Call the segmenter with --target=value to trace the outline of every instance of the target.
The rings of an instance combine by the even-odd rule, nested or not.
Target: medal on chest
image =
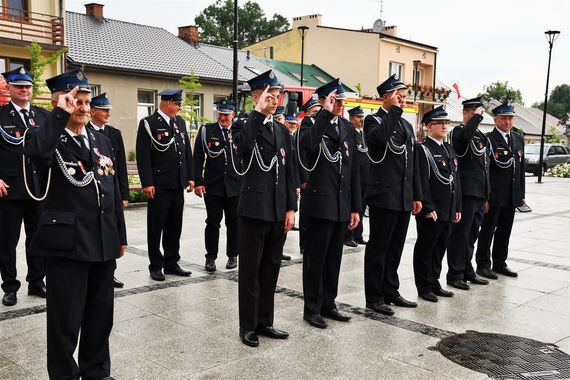
[[[285,154],[285,150],[284,148],[280,148],[280,152],[282,157],[282,165],[284,166],[286,162]]]

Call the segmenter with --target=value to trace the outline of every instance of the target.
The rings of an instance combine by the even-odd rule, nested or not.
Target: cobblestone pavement
[[[203,227],[206,213],[201,199],[187,193],[181,250],[182,266],[194,271],[190,278],[168,277],[165,283],[155,283],[148,276],[146,252],[146,208],[130,208],[126,211],[129,245],[128,255],[118,261],[117,277],[127,285],[116,293],[114,328],[111,337],[112,375],[118,379],[309,378],[408,379],[485,379],[487,375],[461,366],[447,359],[434,348],[441,339],[470,330],[482,332],[514,335],[556,345],[563,351],[570,353],[570,180],[545,177],[543,184],[536,184],[536,177],[527,177],[527,202],[533,209],[533,213],[517,213],[510,246],[509,265],[520,273],[517,279],[503,277],[487,286],[473,286],[469,292],[455,290],[455,297],[434,303],[420,301],[417,309],[396,309],[396,315],[388,318],[365,310],[363,283],[363,247],[345,249],[341,271],[338,301],[339,308],[353,316],[349,323],[331,322],[326,330],[315,329],[302,320],[302,258],[299,254],[297,232],[290,232],[284,251],[294,258],[281,268],[276,297],[276,326],[289,332],[291,337],[284,342],[261,338],[259,348],[244,347],[238,336],[236,271],[225,271],[225,240],[221,241],[217,272],[209,274],[204,271]],[[18,295],[20,300],[14,308],[0,306],[0,379],[47,379],[45,304],[43,300],[25,295],[25,283]],[[418,297],[413,282],[412,254],[415,237],[415,224],[412,220],[399,272],[402,296],[414,300]],[[25,272],[24,251],[21,244],[18,250],[20,280]]]

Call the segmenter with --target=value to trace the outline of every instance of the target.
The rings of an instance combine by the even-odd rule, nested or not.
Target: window
[[[422,76],[422,70],[418,69],[414,69],[413,72],[413,84],[421,84]]]
[[[390,62],[389,66],[390,76],[394,74],[396,74],[397,79],[398,79],[403,81],[402,72],[403,74],[403,64],[394,62]]]
[[[563,155],[567,154],[565,148],[561,146],[555,146],[555,154],[558,155]]]
[[[556,153],[555,154],[555,149],[554,147],[550,147],[548,151],[548,155],[555,155]]]
[[[23,66],[25,69],[30,70],[31,66],[31,64],[29,60],[22,59],[20,58],[0,57],[0,70],[2,70],[2,72],[6,72],[11,71]]]
[[[272,46],[270,46],[270,59],[274,59],[274,47]]]
[[[97,96],[101,94],[100,89],[100,85],[94,84],[89,84],[89,87],[91,91],[91,97],[93,97]]]
[[[1,10],[5,17],[22,17],[27,16],[28,8],[28,0],[0,0]]]
[[[218,103],[217,102],[228,98],[227,96],[223,95],[214,95],[214,103]],[[212,108],[212,120],[217,120],[217,113],[215,105],[213,105]]]
[[[185,107],[186,110],[195,112],[195,116],[197,116],[197,120],[193,120],[189,123],[191,129],[197,129],[200,125],[200,119],[203,115],[202,103],[203,103],[202,99],[203,95],[201,94],[194,94],[193,97],[193,105],[188,107]],[[190,100],[188,94],[186,95],[189,100]]]
[[[139,120],[145,117],[149,116],[154,113],[155,109],[156,96],[156,92],[151,90],[138,90],[137,97],[138,95],[137,108],[137,116]]]

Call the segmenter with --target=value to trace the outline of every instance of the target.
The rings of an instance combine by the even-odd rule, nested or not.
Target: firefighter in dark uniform
[[[490,188],[489,179],[489,146],[487,136],[477,128],[483,119],[484,108],[480,97],[463,101],[463,124],[455,127],[450,135],[450,139],[458,157],[458,169],[462,192],[462,219],[457,223],[452,225],[447,254],[448,269],[447,278],[447,284],[458,289],[469,290],[470,286],[466,281],[479,285],[487,285],[488,281],[477,276],[471,263],[474,251],[484,213],[484,204],[488,200]]]
[[[422,195],[418,169],[414,130],[410,123],[401,117],[407,91],[405,84],[393,75],[376,88],[383,102],[383,106],[375,113],[366,117],[364,123],[364,134],[371,160],[371,169],[365,195],[365,201],[369,208],[370,236],[365,252],[365,291],[367,307],[382,314],[391,315],[395,312],[387,305],[391,303],[401,307],[417,307],[416,303],[404,299],[398,291],[399,281],[397,272],[405,242],[411,212],[415,215],[420,212]]]
[[[315,94],[309,98],[302,107],[305,116],[302,120],[299,128],[311,127],[315,121],[315,115],[319,112],[322,107]],[[299,211],[299,237],[300,253],[304,255],[304,250],[305,246],[307,225],[306,224],[306,219]],[[300,209],[302,209],[304,189],[306,187],[307,179],[307,171],[299,161],[300,195],[299,205],[300,203]],[[297,152],[302,162],[306,162],[305,154],[303,150]],[[293,143],[297,146],[297,140]]]
[[[368,157],[365,145],[363,141],[363,134],[362,127],[365,114],[361,107],[358,106],[348,111],[350,123],[356,132],[356,139],[357,143],[359,171],[360,179],[361,199],[363,200],[370,168],[370,161]],[[362,200],[362,207],[360,213],[360,220],[357,227],[352,230],[347,229],[345,235],[345,245],[352,247],[355,247],[359,244],[364,245],[367,243],[363,237],[363,222],[366,205]]]
[[[525,203],[524,137],[512,130],[515,113],[513,105],[503,104],[492,110],[496,127],[491,132],[487,133],[491,146],[491,160],[490,173],[491,193],[489,201],[488,212],[484,215],[476,253],[477,273],[482,276],[493,279],[497,278],[496,273],[515,278],[519,275],[507,266],[508,247],[516,208]],[[491,253],[491,242],[494,244]]]
[[[192,156],[190,141],[185,122],[178,114],[182,104],[182,90],[170,89],[160,92],[161,100],[159,108],[153,115],[144,118],[140,121],[137,135],[136,146],[137,166],[144,194],[149,199],[147,214],[147,233],[149,260],[149,270],[151,278],[156,281],[165,281],[164,273],[180,276],[189,276],[191,272],[180,267],[178,263],[180,259],[180,238],[182,230],[184,201],[184,189],[193,190],[194,186]],[[161,235],[164,257],[160,251]]]
[[[44,122],[25,142],[24,152],[38,164],[49,165],[51,174],[47,196],[31,246],[33,254],[45,257],[47,287],[47,366],[50,379],[106,379],[110,374],[109,336],[113,325],[113,307],[114,303],[113,278],[117,258],[124,254],[126,247],[126,233],[120,192],[112,158],[113,153],[111,143],[106,137],[85,128],[89,120],[90,89],[86,76],[79,70],[74,70],[46,80],[47,85],[51,92],[54,109]],[[80,330],[81,336],[78,352],[78,363],[73,359]]]
[[[241,178],[235,169],[241,170],[239,159],[232,161],[229,131],[235,114],[236,104],[226,100],[222,100],[216,103],[217,109],[217,122],[204,125],[199,129],[194,148],[194,176],[196,184],[194,191],[197,196],[203,198],[206,206],[207,214],[205,233],[206,260],[205,269],[209,271],[216,271],[215,261],[218,254],[219,234],[221,219],[225,216],[227,242],[226,251],[228,258],[226,265],[227,270],[237,268],[238,242],[237,210],[241,185]]]
[[[458,176],[458,161],[453,147],[448,143],[444,141],[448,132],[449,116],[442,105],[426,113],[422,119],[422,124],[427,126],[428,136],[424,143],[418,146],[418,161],[423,195],[421,212],[416,215],[417,239],[414,249],[413,264],[415,282],[418,294],[422,299],[432,302],[438,302],[438,296],[445,297],[452,297],[453,293],[442,288],[439,279],[442,267],[442,261],[447,247],[451,225],[461,220],[461,188]]]
[[[87,128],[101,133],[111,141],[113,152],[112,158],[119,186],[123,207],[127,207],[129,200],[129,189],[125,150],[122,135],[120,130],[107,124],[112,106],[110,100],[104,92],[103,94],[93,97],[90,104],[91,108],[90,112],[91,118]],[[120,288],[124,287],[123,283],[114,277],[114,288]]]
[[[300,145],[304,152],[308,162],[314,163],[314,169],[309,171],[302,211],[307,219],[307,234],[303,262],[304,319],[313,326],[320,328],[328,327],[323,317],[344,322],[350,321],[350,317],[340,312],[337,308],[335,301],[337,293],[345,230],[355,228],[358,224],[361,204],[356,132],[347,119],[342,118],[343,99],[347,97],[340,81],[337,79],[315,90],[320,99],[325,99],[322,103],[323,109],[317,114],[314,125],[300,130]]]
[[[244,175],[238,208],[239,224],[239,250],[240,254],[239,277],[239,312],[240,336],[243,343],[254,348],[259,345],[258,334],[277,339],[286,339],[289,333],[273,328],[274,314],[274,295],[282,258],[284,235],[294,226],[294,216],[297,206],[295,183],[290,134],[286,127],[273,120],[281,85],[271,69],[248,81],[255,106],[245,123],[235,122],[232,127],[233,142],[237,147],[243,163]]]
[[[285,107],[283,106],[278,106],[274,114],[274,120],[282,124],[286,123],[285,122]]]
[[[4,295],[1,303],[6,306],[14,306],[17,302],[17,293],[21,282],[17,280],[16,259],[16,249],[19,239],[23,220],[26,236],[26,258],[28,269],[26,279],[28,283],[28,294],[46,298],[46,288],[43,280],[45,273],[43,258],[31,255],[30,243],[37,226],[41,205],[37,200],[42,198],[44,186],[41,168],[33,164],[29,158],[23,158],[22,139],[25,131],[32,132],[41,125],[49,113],[45,109],[31,105],[33,77],[28,71],[22,67],[2,74],[8,84],[8,91],[12,101],[0,108],[0,226],[0,271]],[[26,168],[26,177],[24,180],[23,161]],[[34,200],[29,192],[36,198]]]

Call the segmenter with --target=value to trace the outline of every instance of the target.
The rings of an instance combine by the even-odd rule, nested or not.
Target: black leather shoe
[[[5,306],[12,306],[16,305],[17,301],[17,299],[16,292],[9,292],[5,293],[2,299],[2,304]]]
[[[404,299],[402,296],[399,296],[395,298],[385,298],[385,303],[388,304],[392,303],[396,306],[409,308],[413,308],[417,307],[417,303]]]
[[[226,265],[226,269],[235,269],[237,266],[237,261],[238,263],[237,256],[231,256],[233,257],[229,257]]]
[[[28,295],[35,296],[42,298],[46,298],[47,296],[47,290],[45,285],[40,285],[42,286],[29,286],[28,289]]]
[[[367,241],[362,238],[358,239],[355,239],[355,242],[360,245],[366,245],[367,243]]]
[[[341,313],[338,309],[334,308],[334,309],[327,310],[323,310],[321,313],[322,316],[331,319],[342,322],[346,322],[350,321],[351,317],[345,314]]]
[[[114,288],[122,288],[124,287],[124,283],[120,281],[115,277],[113,277],[114,284]]]
[[[164,271],[165,274],[175,275],[179,276],[186,277],[190,276],[192,273],[191,271],[182,269],[181,267],[177,265],[176,267],[170,268],[169,269],[165,268]]]
[[[206,258],[205,269],[205,270],[209,272],[213,272],[216,271],[216,267],[215,260],[212,258]]]
[[[246,330],[240,330],[240,336],[242,343],[251,347],[256,347],[259,345],[259,341],[257,336],[255,332],[254,331]]]
[[[344,242],[344,245],[350,247],[354,247],[352,248],[358,247],[358,244],[353,240],[348,240]]]
[[[289,337],[289,333],[286,332],[281,330],[276,329],[272,326],[261,326],[261,325],[256,328],[255,333],[258,335],[265,336],[274,339],[286,339]]]
[[[378,313],[390,316],[395,314],[394,313],[394,312],[392,308],[391,308],[387,305],[381,302],[374,302],[370,303],[366,302],[366,307]]]
[[[451,281],[447,281],[447,283],[448,285],[458,289],[465,290],[469,290],[470,288],[470,287],[466,282],[459,280],[453,280]]]
[[[281,260],[288,261],[292,260],[291,259],[291,256],[283,254],[282,253],[282,257]]]
[[[450,291],[442,289],[443,288],[437,288],[439,289],[435,289],[433,293],[437,296],[446,297],[453,297],[454,293]]]
[[[153,280],[158,281],[165,281],[165,277],[160,269],[156,271],[152,271],[150,272],[150,276]]]
[[[477,276],[474,277],[466,280],[473,284],[480,285],[488,285],[489,283],[489,281],[481,278]]]
[[[427,301],[432,302],[436,302],[438,301],[438,297],[436,296],[434,292],[429,292],[425,293],[418,293],[419,297]]]
[[[304,314],[303,319],[309,323],[311,325],[315,327],[323,329],[327,327],[327,324],[320,314]]]
[[[509,268],[507,267],[505,267],[500,269],[496,268],[492,268],[495,273],[503,274],[502,275],[510,277],[514,277],[514,278],[518,277],[518,273],[517,273],[513,271]]]
[[[487,268],[482,268],[484,269],[479,269],[475,272],[479,275],[487,278],[496,280],[498,277],[491,269]]]

